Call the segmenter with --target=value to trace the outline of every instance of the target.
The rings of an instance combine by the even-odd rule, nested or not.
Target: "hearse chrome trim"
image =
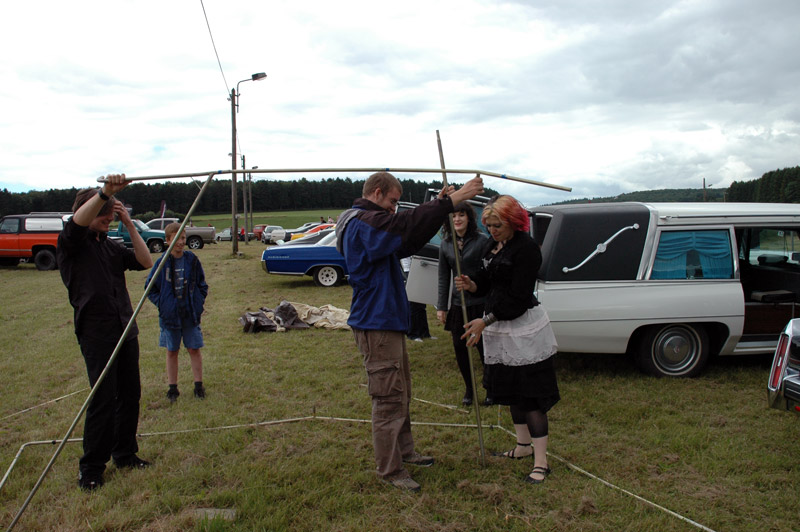
[[[637,222],[632,225],[622,228],[604,242],[597,245],[596,249],[580,263],[576,266],[572,268],[566,267],[562,267],[562,272],[566,274],[572,271],[578,270],[596,256],[606,251],[608,245],[621,234],[629,230],[638,230],[640,226]]]

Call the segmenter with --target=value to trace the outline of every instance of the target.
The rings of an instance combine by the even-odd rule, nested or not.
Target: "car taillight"
[[[789,341],[789,336],[783,332],[780,337],[778,345],[776,349],[769,381],[769,385],[771,389],[776,389],[778,386],[782,376],[788,353]]]

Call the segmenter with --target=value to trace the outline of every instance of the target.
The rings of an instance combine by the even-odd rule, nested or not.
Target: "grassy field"
[[[211,289],[203,322],[206,401],[193,400],[188,354],[180,358],[181,398],[172,406],[165,398],[165,353],[157,347],[158,327],[156,309],[147,301],[139,317],[142,385],[140,455],[155,464],[151,469],[130,472],[108,467],[105,487],[93,494],[82,493],[75,484],[81,444],[68,444],[20,521],[17,530],[104,531],[396,530],[675,531],[700,530],[773,531],[798,530],[797,418],[766,408],[765,389],[769,357],[714,360],[701,378],[686,380],[653,379],[639,374],[625,357],[558,354],[557,364],[562,400],[551,412],[550,463],[554,473],[540,487],[522,483],[533,462],[488,458],[486,468],[480,465],[477,431],[473,411],[441,407],[458,404],[463,391],[449,340],[428,308],[431,332],[439,339],[409,343],[415,396],[412,414],[417,449],[437,457],[436,466],[411,472],[423,486],[421,494],[407,494],[382,483],[375,477],[369,424],[370,406],[363,367],[350,332],[326,330],[244,334],[237,320],[247,310],[277,306],[282,300],[349,308],[350,287],[317,288],[310,277],[267,276],[260,267],[261,244],[240,245],[241,258],[232,259],[228,242],[199,250]],[[3,475],[25,443],[62,438],[88,393],[84,364],[73,333],[72,314],[58,272],[41,272],[27,265],[0,270],[0,455]],[[51,444],[25,446],[0,495],[0,528],[9,525],[56,448]],[[515,437],[494,425],[511,428],[506,408],[481,408],[487,451],[512,448]],[[258,215],[255,220],[293,227],[331,212]],[[141,298],[146,271],[126,276],[134,304]],[[230,511],[224,516],[208,517],[213,509]],[[82,420],[74,436],[81,436]]]

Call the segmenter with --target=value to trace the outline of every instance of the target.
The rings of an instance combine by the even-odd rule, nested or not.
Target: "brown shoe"
[[[398,488],[415,493],[421,491],[421,486],[415,481],[410,477],[404,477],[390,480],[385,480],[385,481]]]

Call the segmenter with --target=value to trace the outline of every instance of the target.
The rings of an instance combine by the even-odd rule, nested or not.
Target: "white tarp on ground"
[[[320,307],[315,307],[302,303],[290,302],[294,306],[298,313],[298,317],[303,321],[316,328],[337,329],[343,329],[350,330],[347,321],[349,317],[349,311],[338,308],[332,305],[324,305]]]

